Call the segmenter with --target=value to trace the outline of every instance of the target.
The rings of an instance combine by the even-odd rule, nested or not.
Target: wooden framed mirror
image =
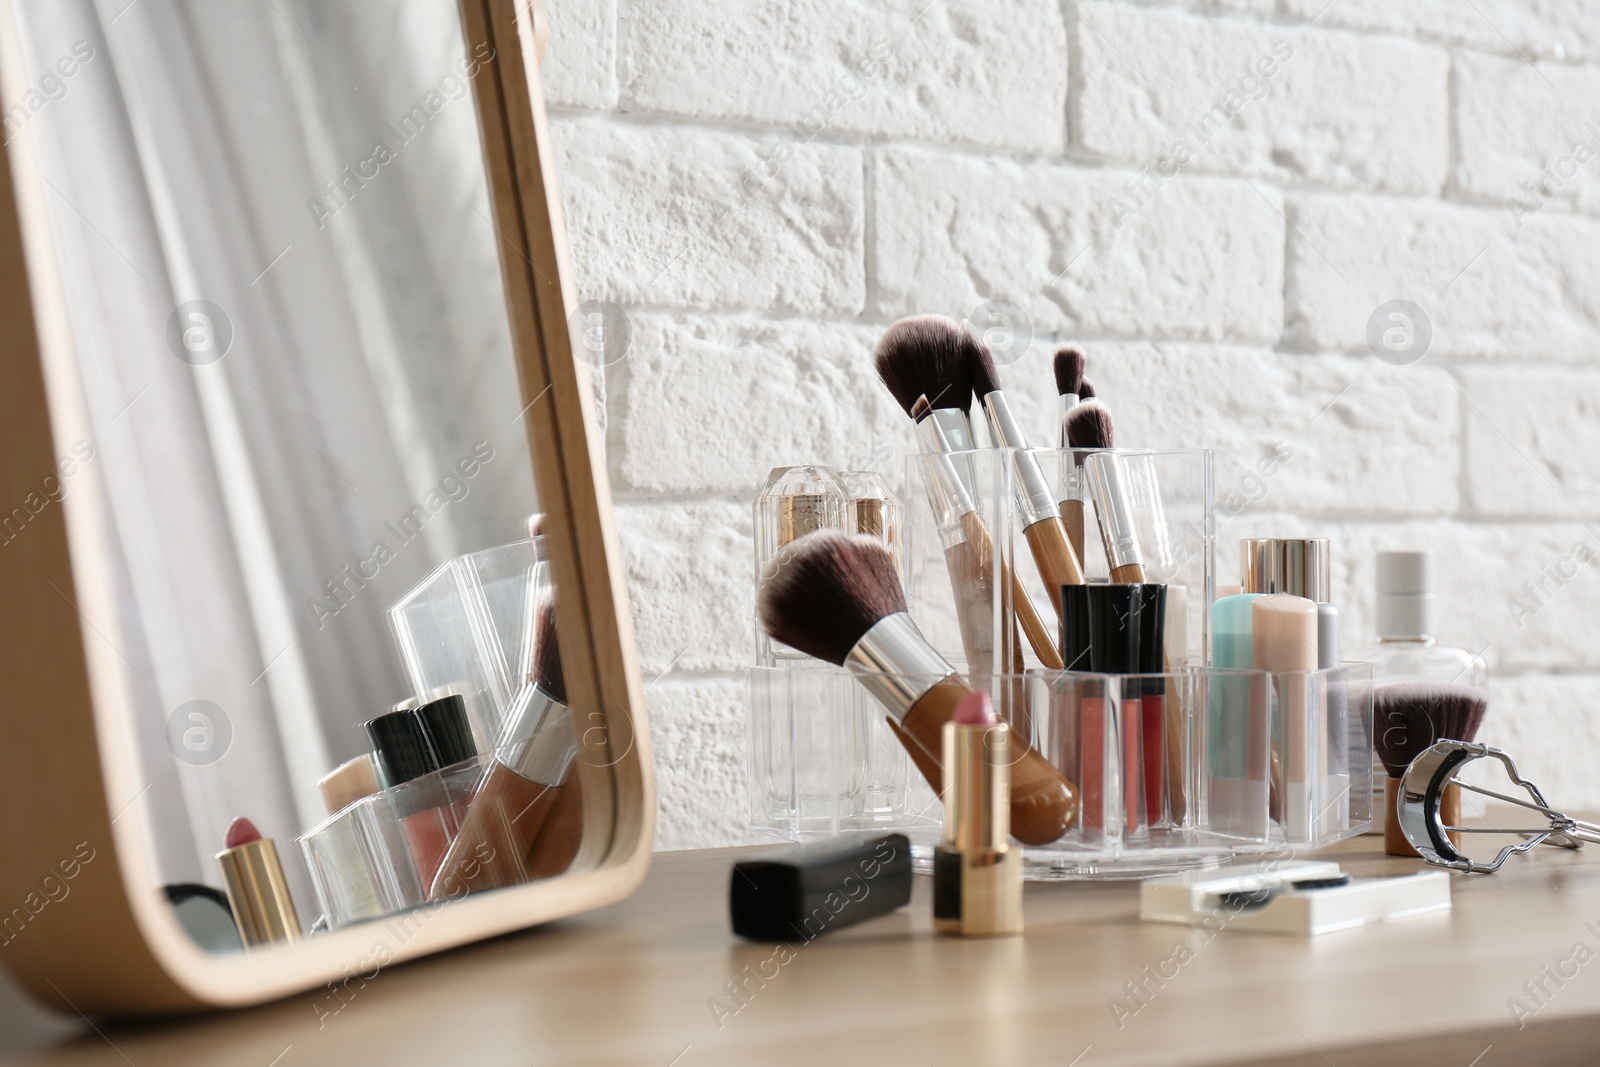
[[[391,964],[612,902],[635,889],[649,860],[655,808],[648,742],[587,364],[575,349],[570,274],[537,69],[541,12],[512,0],[411,0],[399,5],[252,0],[8,1],[0,4],[0,85],[6,141],[0,175],[0,441],[0,799],[0,957],[45,1004],[86,1013],[166,1012],[249,1004],[374,973]]]

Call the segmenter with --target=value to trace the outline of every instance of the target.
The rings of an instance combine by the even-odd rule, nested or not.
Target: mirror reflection
[[[275,944],[483,891],[559,875],[572,865],[585,827],[525,428],[529,410],[514,365],[471,79],[496,57],[487,45],[468,50],[452,0],[384,4],[283,0],[23,0],[19,3],[29,94],[5,118],[6,135],[36,147],[72,335],[68,369],[92,437],[68,444],[60,489],[106,551],[106,583],[117,625],[108,633],[142,788],[110,803],[146,825],[152,885],[201,944],[217,952]]]

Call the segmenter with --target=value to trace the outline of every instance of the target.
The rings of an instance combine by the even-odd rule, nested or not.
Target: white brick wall
[[[905,450],[907,425],[870,370],[870,346],[894,317],[921,310],[965,315],[990,298],[1026,307],[1037,335],[1031,353],[1004,373],[1024,422],[1042,437],[1054,406],[1047,359],[1055,343],[1081,342],[1126,443],[1214,447],[1219,494],[1239,485],[1251,463],[1281,440],[1294,450],[1259,498],[1220,528],[1219,566],[1229,568],[1238,536],[1317,532],[1334,538],[1349,647],[1370,629],[1373,549],[1431,545],[1442,556],[1444,639],[1484,650],[1496,678],[1486,740],[1504,742],[1564,804],[1600,806],[1600,786],[1584,768],[1599,757],[1600,561],[1559,585],[1544,575],[1581,541],[1600,554],[1600,171],[1600,0],[1139,0],[901,0],[841,6],[798,0],[549,0],[554,34],[545,74],[580,292],[623,305],[633,320],[632,351],[606,372],[607,444],[657,751],[662,849],[745,840],[740,669],[752,653],[750,501],[770,466],[812,460],[844,465]],[[1391,299],[1420,305],[1433,331],[1427,357],[1406,367],[1378,361],[1368,348],[1368,319]],[[1509,598],[1538,606],[1517,625]]]

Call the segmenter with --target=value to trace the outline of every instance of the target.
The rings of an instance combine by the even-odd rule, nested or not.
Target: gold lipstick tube
[[[1004,724],[967,725],[948,722],[943,726],[944,802],[944,835],[934,857],[934,921],[938,932],[963,936],[1008,936],[1022,933],[1022,853],[1009,843],[1010,728]]]
[[[215,856],[223,875],[226,892],[242,940],[247,949],[276,942],[294,942],[301,937],[301,928],[274,842],[270,839],[257,839],[219,853]]]

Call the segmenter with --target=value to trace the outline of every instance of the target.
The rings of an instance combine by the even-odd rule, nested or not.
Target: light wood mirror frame
[[[188,938],[153,886],[140,820],[116,818],[139,789],[116,667],[105,548],[96,543],[96,495],[74,494],[31,519],[28,535],[0,550],[0,815],[0,914],[40,893],[40,883],[84,841],[96,851],[71,884],[71,903],[42,909],[4,950],[3,962],[37,998],[64,1011],[119,1014],[177,1012],[260,1003],[365,971],[612,903],[639,886],[648,864],[654,829],[654,784],[631,627],[587,367],[575,358],[568,313],[576,307],[538,67],[542,13],[511,0],[458,0],[467,50],[487,42],[496,56],[472,78],[517,370],[554,581],[570,705],[608,710],[603,729],[586,732],[582,787],[588,831],[576,872],[551,881],[466,898],[435,909],[404,938],[382,924],[362,924],[265,952],[210,956]],[[89,438],[87,417],[72,393],[78,370],[36,149],[25,131],[4,148],[0,174],[0,501],[22,501],[71,441]],[[0,96],[8,109],[26,92],[15,10],[0,1]],[[387,942],[387,959],[374,959],[378,941]]]

